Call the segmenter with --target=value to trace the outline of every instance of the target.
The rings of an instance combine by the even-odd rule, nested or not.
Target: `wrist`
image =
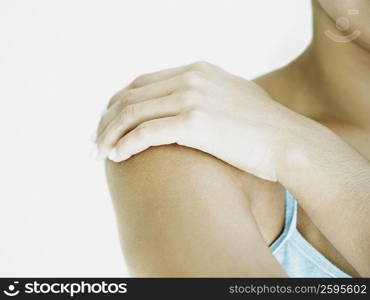
[[[303,177],[302,175],[310,168],[312,168],[314,163],[320,161],[322,153],[329,153],[324,149],[329,149],[333,147],[334,144],[341,140],[328,128],[319,123],[304,117],[304,119],[290,125],[288,129],[280,140],[277,147],[275,164],[275,168],[277,180],[285,186],[290,186],[292,181],[296,181]]]

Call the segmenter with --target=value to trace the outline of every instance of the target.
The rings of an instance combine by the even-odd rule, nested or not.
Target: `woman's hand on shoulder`
[[[120,162],[152,146],[176,143],[180,145],[191,147],[208,153],[242,170],[267,180],[276,181],[276,160],[284,149],[284,143],[298,133],[296,129],[303,118],[275,101],[261,88],[255,83],[233,75],[211,64],[204,62],[199,62],[189,65],[143,75],[139,77],[112,98],[106,112],[99,123],[97,143],[100,158],[109,157],[112,161]]]

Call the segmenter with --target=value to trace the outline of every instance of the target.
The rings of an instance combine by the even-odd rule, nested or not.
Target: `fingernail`
[[[116,148],[113,148],[110,152],[108,156],[109,159],[113,161],[114,161],[117,156],[117,152]]]

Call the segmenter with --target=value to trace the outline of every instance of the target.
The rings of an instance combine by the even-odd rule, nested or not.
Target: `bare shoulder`
[[[235,168],[212,156],[195,149],[174,145],[153,147],[121,163],[107,162],[106,168],[108,181],[116,212],[122,246],[131,274],[138,276],[241,276],[270,274],[282,274],[280,268],[273,259],[256,222],[251,207],[252,186],[257,184],[253,181],[251,175]],[[271,269],[265,270],[244,254],[250,252],[261,253],[264,260],[271,261]]]
[[[217,186],[217,181],[222,180],[223,182],[228,181],[242,190],[247,190],[246,188],[250,175],[210,155],[192,148],[184,147],[173,144],[162,146],[152,147],[122,163],[113,163],[108,161],[106,167],[108,180],[113,183],[119,181],[135,181],[135,186],[139,182],[142,187],[150,184],[154,190],[154,182],[162,188],[169,183],[177,185],[177,188],[196,185],[201,182]]]

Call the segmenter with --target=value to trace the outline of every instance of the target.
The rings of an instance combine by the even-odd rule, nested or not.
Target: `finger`
[[[99,123],[98,128],[98,136],[100,135],[109,123],[112,120],[119,114],[126,105],[141,102],[141,101],[163,97],[170,94],[174,91],[180,86],[181,82],[181,77],[174,77],[170,79],[158,82],[149,85],[134,89],[126,90],[122,92],[119,99],[110,107],[104,115]]]
[[[179,67],[167,69],[160,71],[146,74],[142,75],[137,78],[128,86],[121,90],[115,95],[113,96],[108,105],[108,107],[112,106],[117,102],[121,100],[123,95],[129,90],[138,88],[160,81],[166,80],[171,78],[177,75],[185,72],[191,69],[191,65],[187,65]]]
[[[164,145],[168,144],[177,143],[181,144],[183,137],[183,129],[184,125],[180,116],[173,117],[169,117],[151,120],[143,123],[130,132],[126,135],[122,137],[115,147],[115,151],[110,155],[110,159],[117,162],[125,160],[135,154],[139,153],[152,146]]]
[[[106,127],[120,112],[125,106],[129,104],[141,102],[146,100],[158,98],[166,96],[183,87],[188,87],[194,84],[194,76],[199,82],[200,76],[198,71],[183,73],[179,75],[166,80],[161,81],[157,82],[138,88],[124,91],[121,95],[121,99],[115,102],[108,110],[99,123],[98,128],[98,137]]]
[[[179,114],[183,108],[179,100],[180,96],[177,94],[173,94],[165,97],[150,100],[126,106],[110,123],[99,137],[97,142],[100,155],[106,157],[119,139],[128,132],[140,124],[149,120],[171,116]]]
[[[133,87],[139,87],[143,86],[159,81],[165,80],[170,78],[188,71],[194,71],[207,72],[213,69],[214,66],[209,63],[205,62],[196,62],[194,63],[174,68],[167,69],[156,72],[145,74],[140,76],[132,82]]]
[[[125,88],[120,91],[114,96],[110,102],[108,107],[112,107],[115,103],[120,102],[124,99],[129,98],[138,98],[137,101],[163,96],[165,95],[161,94],[167,90],[163,90],[167,84],[170,92],[173,86],[172,84],[178,82],[178,77],[173,75],[179,75],[183,73],[178,71],[172,71],[173,76],[163,76],[162,80],[148,80],[146,84],[136,84],[135,81]],[[149,75],[142,75],[145,76],[151,76]]]
[[[131,89],[140,87],[160,81],[166,80],[178,75],[179,75],[188,71],[198,71],[206,73],[213,70],[217,69],[215,66],[207,62],[199,61],[194,63],[174,68],[171,68],[163,70],[142,75],[137,78],[128,86],[120,91],[114,96],[112,98],[109,103],[108,107],[109,107],[119,100],[122,94]]]
[[[113,96],[108,103],[107,108],[108,109],[117,102],[119,101],[124,93],[129,90],[132,89],[132,82],[131,84],[120,90],[115,94]]]
[[[129,90],[122,91],[120,98],[116,100],[104,115],[99,123],[98,128],[98,136],[100,135],[109,123],[112,120],[119,114],[126,105],[141,102],[141,101],[163,97],[170,94],[175,91],[180,84],[181,78],[177,77],[170,78],[171,79],[154,83],[146,86]]]

